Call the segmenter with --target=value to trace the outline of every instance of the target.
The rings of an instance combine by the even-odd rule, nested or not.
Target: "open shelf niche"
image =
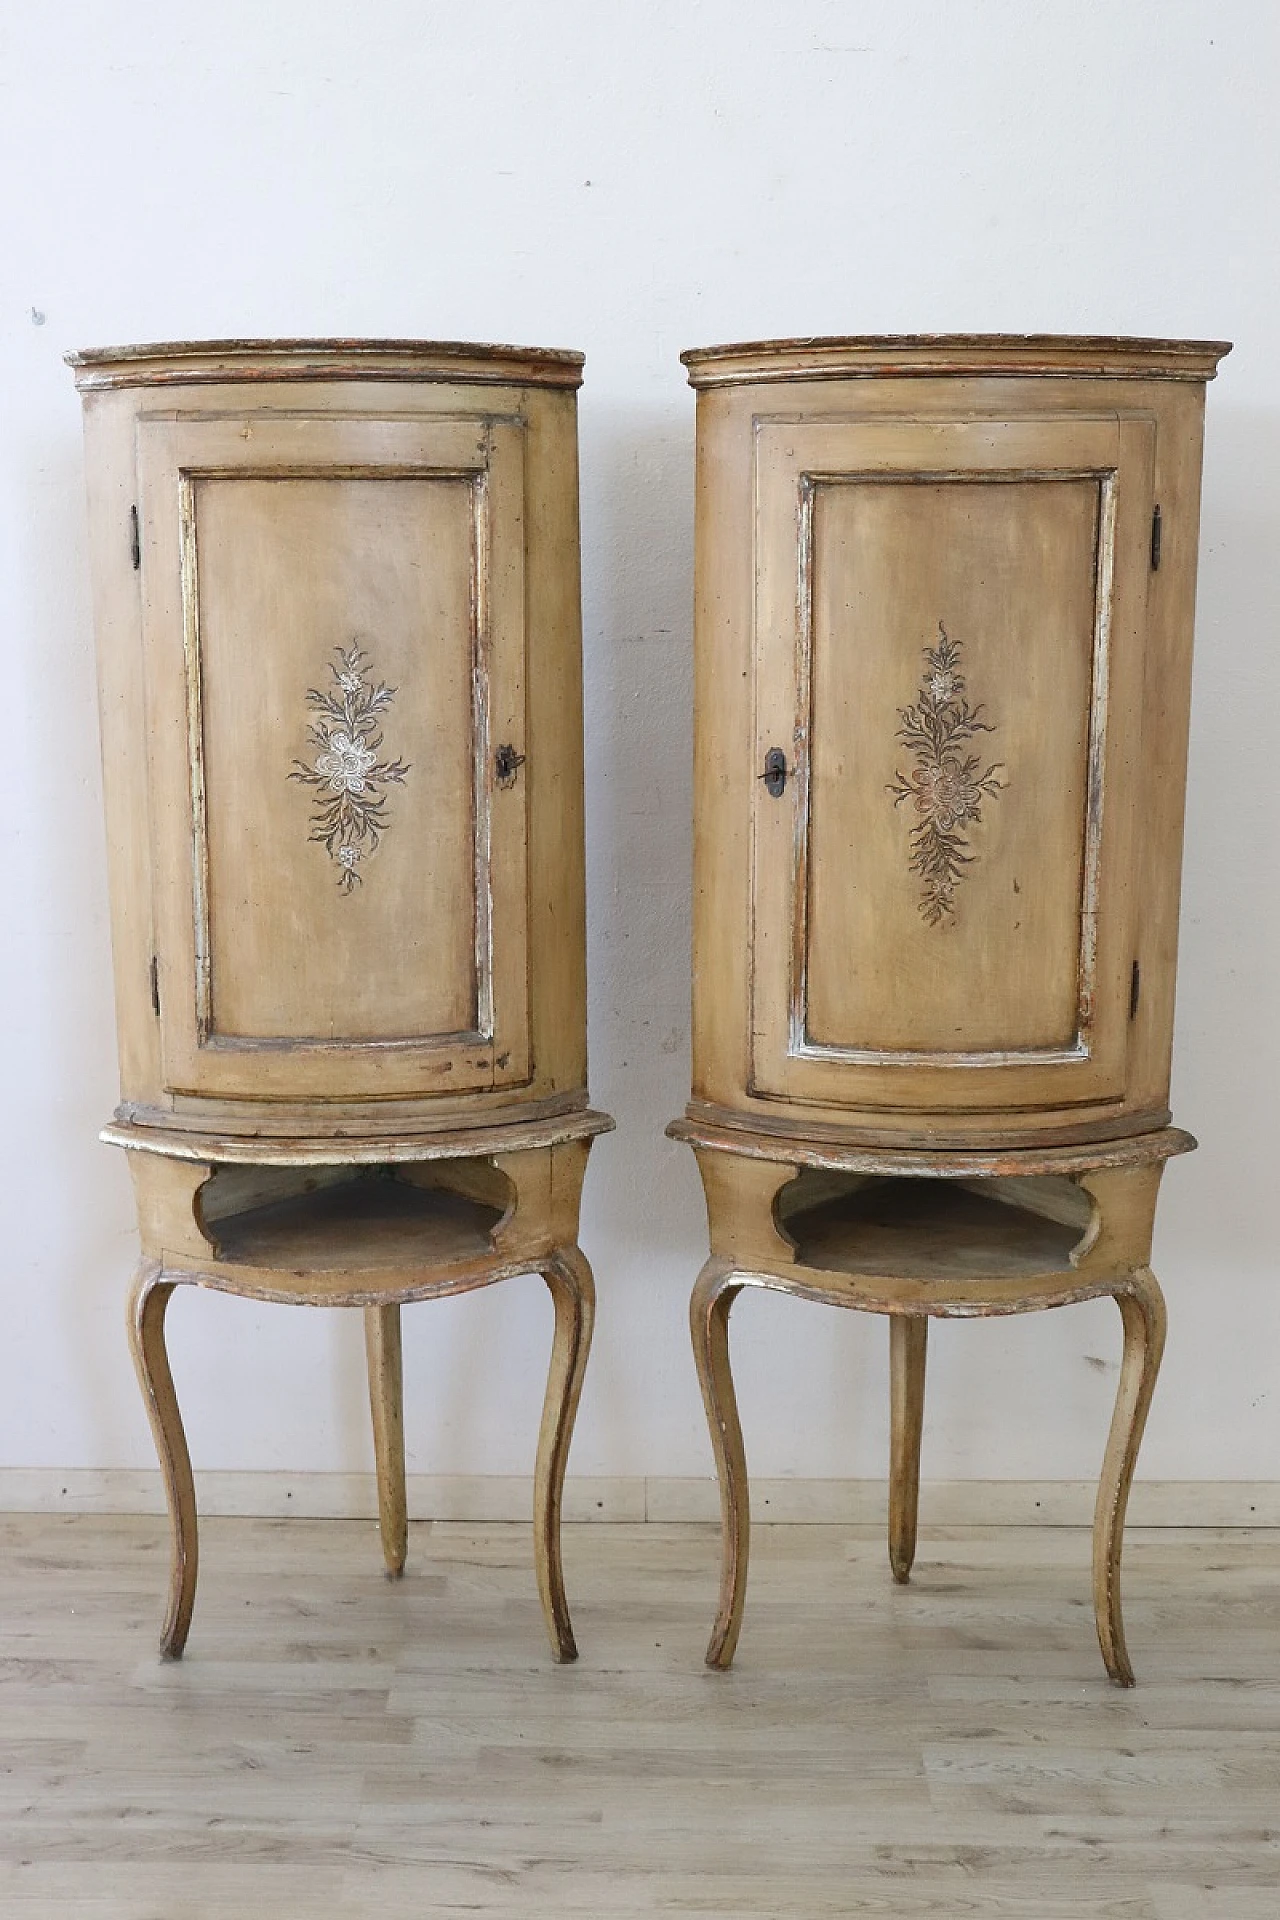
[[[347,1271],[403,1265],[440,1264],[492,1254],[492,1234],[515,1198],[511,1182],[486,1159],[457,1159],[392,1166],[220,1167],[199,1191],[197,1218],[219,1261],[259,1268]]]
[[[1058,1176],[995,1176],[982,1179],[884,1176],[807,1169],[780,1192],[774,1209],[780,1230],[795,1243],[800,1264],[825,1271],[947,1278],[1018,1275],[1070,1269],[1072,1253],[1089,1229],[1092,1207],[1089,1195],[1069,1178]]]

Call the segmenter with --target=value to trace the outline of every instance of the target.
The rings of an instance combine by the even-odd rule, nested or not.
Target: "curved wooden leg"
[[[376,1464],[381,1538],[387,1572],[392,1578],[403,1574],[407,1551],[407,1512],[403,1412],[403,1377],[400,1308],[396,1303],[365,1308],[364,1315],[368,1375]]]
[[[1116,1298],[1124,1323],[1124,1349],[1115,1407],[1099,1483],[1093,1535],[1093,1589],[1098,1636],[1107,1672],[1117,1685],[1129,1687],[1135,1682],[1125,1643],[1119,1584],[1124,1520],[1132,1478],[1163,1351],[1166,1331],[1166,1312],[1163,1294],[1150,1268],[1135,1269]]]
[[[734,1658],[742,1621],[749,1550],[749,1488],[745,1452],[730,1365],[728,1337],[729,1312],[742,1284],[732,1269],[712,1258],[702,1268],[691,1295],[690,1318],[693,1347],[716,1463],[722,1514],[722,1568],[718,1611],[706,1655],[707,1665],[725,1670]]]
[[[540,1270],[552,1296],[555,1312],[553,1345],[537,1451],[534,1496],[535,1561],[539,1593],[554,1654],[563,1663],[578,1658],[565,1590],[561,1552],[561,1504],[566,1465],[593,1332],[595,1305],[595,1289],[590,1265],[576,1245],[560,1248]]]
[[[165,1486],[172,1528],[171,1572],[166,1616],[161,1637],[161,1651],[165,1658],[180,1659],[188,1636],[195,1595],[198,1566],[197,1512],[191,1464],[164,1340],[164,1317],[176,1281],[167,1278],[157,1262],[142,1262],[130,1293],[127,1324],[131,1351],[150,1420]]]
[[[894,1580],[902,1584],[908,1581],[916,1550],[919,1477],[928,1331],[927,1315],[890,1315],[891,1455],[889,1495],[889,1555]]]

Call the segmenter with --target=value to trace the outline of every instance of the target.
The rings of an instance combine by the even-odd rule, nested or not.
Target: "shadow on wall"
[[[582,442],[590,1028],[592,1095],[617,1114],[620,1138],[599,1155],[595,1192],[608,1188],[609,1206],[593,1217],[616,1247],[661,1263],[676,1259],[687,1281],[701,1259],[706,1227],[692,1157],[663,1138],[663,1130],[688,1099],[691,864],[693,449],[692,397],[676,387],[670,409],[583,409]]]
[[[631,1472],[645,1453],[653,1410],[664,1399],[662,1377],[676,1371],[695,1416],[698,1395],[685,1332],[687,1294],[705,1254],[705,1215],[693,1158],[662,1132],[688,1099],[691,856],[693,401],[675,384],[671,407],[643,410],[593,403],[589,384],[580,398],[590,1080],[592,1101],[615,1115],[619,1131],[593,1148],[584,1195],[582,1241],[596,1269],[601,1305],[585,1391],[577,1460],[587,1440],[595,1468]],[[462,1302],[449,1316],[447,1362],[437,1349],[429,1429],[422,1433],[422,1459],[483,1457],[493,1421],[493,1380],[518,1381],[525,1433],[536,1425],[530,1352],[541,1354],[547,1310],[535,1288],[490,1309]]]
[[[56,1428],[70,1410],[95,1451],[128,1420],[144,1428],[125,1348],[121,1315],[125,1285],[136,1257],[130,1185],[124,1159],[99,1144],[96,1134],[115,1108],[118,1088],[93,640],[88,577],[84,471],[77,399],[60,365],[67,389],[40,439],[14,460],[23,526],[15,577],[15,625],[9,658],[19,764],[9,766],[20,816],[19,851],[26,875],[11,877],[25,905],[6,925],[6,1081],[12,1093],[15,1134],[7,1164],[16,1173],[8,1245],[24,1284],[46,1297],[26,1322],[34,1335],[37,1313],[55,1315],[61,1336],[51,1348],[43,1332],[39,1364],[30,1349],[22,1360],[21,1400],[36,1381]],[[118,1332],[122,1368],[102,1369],[99,1325]],[[26,1430],[33,1457],[45,1444],[38,1416]]]
[[[1267,1196],[1273,1177],[1274,1091],[1280,1072],[1280,1026],[1275,1012],[1280,963],[1280,902],[1273,883],[1280,868],[1280,811],[1275,804],[1277,743],[1280,733],[1280,545],[1280,410],[1231,409],[1229,360],[1208,401],[1172,1104],[1176,1120],[1202,1139],[1201,1151],[1165,1177],[1157,1251],[1205,1277],[1274,1268],[1275,1248]]]

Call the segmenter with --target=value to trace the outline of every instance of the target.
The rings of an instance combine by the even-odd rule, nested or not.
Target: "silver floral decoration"
[[[288,777],[315,789],[309,840],[322,844],[337,868],[339,891],[348,895],[363,882],[359,864],[376,849],[390,822],[386,807],[386,787],[403,784],[410,767],[400,759],[379,760],[383,739],[380,718],[390,707],[397,689],[374,679],[367,654],[356,642],[347,649],[337,649],[330,668],[333,684],[329,689],[310,688],[305,696],[314,716],[308,727],[308,740],[316,752],[312,764],[297,759]]]
[[[899,710],[900,725],[895,736],[915,757],[910,774],[897,773],[887,789],[897,806],[910,799],[918,817],[910,836],[910,869],[924,881],[918,910],[931,927],[955,917],[954,889],[974,858],[964,829],[981,821],[981,802],[1004,791],[1007,783],[997,778],[1004,763],[982,764],[984,756],[962,752],[963,744],[978,734],[997,730],[983,718],[983,706],[970,706],[960,668],[961,651],[940,621],[938,646],[924,648],[925,668],[916,704]]]

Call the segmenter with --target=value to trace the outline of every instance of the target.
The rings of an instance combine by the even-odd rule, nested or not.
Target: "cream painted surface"
[[[1204,1144],[1165,1178],[1154,1260],[1170,1301],[1170,1340],[1141,1465],[1158,1482],[1280,1477],[1280,1315],[1274,1209],[1280,814],[1273,802],[1280,719],[1280,361],[1277,357],[1280,20],[1262,0],[941,8],[931,0],[639,7],[475,5],[467,9],[226,1],[216,9],[64,0],[0,19],[0,138],[6,169],[0,447],[0,820],[5,1340],[0,1345],[0,1466],[148,1469],[154,1457],[125,1351],[121,1307],[135,1253],[125,1157],[95,1142],[117,1092],[79,415],[63,349],[120,340],[249,333],[417,334],[585,347],[581,408],[593,1099],[621,1123],[593,1154],[583,1219],[601,1307],[571,1465],[584,1476],[705,1476],[711,1467],[684,1318],[706,1231],[692,1156],[660,1133],[687,1095],[692,405],[677,352],[716,340],[818,332],[1050,328],[1233,338],[1237,346],[1209,397],[1173,1110]],[[371,1464],[360,1319],[191,1296],[174,1304],[172,1344],[197,1469],[359,1472]],[[1119,1320],[1101,1303],[1011,1324],[934,1329],[924,1478],[1091,1479],[1096,1473],[1114,1386]],[[880,1475],[888,1417],[887,1339],[878,1324],[755,1298],[735,1315],[736,1369],[753,1469],[762,1477]],[[551,1316],[535,1280],[404,1316],[409,1465],[428,1474],[522,1474],[535,1428]]]
[[[956,1053],[1069,1049],[1077,1045],[1080,931],[1099,496],[1097,481],[818,485],[815,508],[806,1044],[821,1048]],[[946,606],[946,637],[957,650],[968,701],[989,731],[966,747],[992,776],[953,912],[939,928],[921,918],[921,883],[910,871],[910,831],[920,820],[910,798],[895,801],[892,786],[913,772],[912,756],[884,720],[918,703],[929,673],[924,653],[941,642],[932,606]],[[1033,749],[1039,757],[1031,792],[1015,776]],[[904,972],[919,984],[908,998],[900,990]],[[869,638],[888,629],[889,645],[876,650]]]
[[[432,405],[440,386],[394,389],[400,399],[342,400],[343,390],[319,383],[279,394],[256,413],[226,387],[204,386],[195,400],[144,389],[109,397],[138,446],[141,626],[156,920],[154,945],[165,1089],[192,1095],[323,1098],[412,1093],[444,1076],[457,1092],[494,1086],[496,1053],[513,1076],[527,1079],[527,781],[502,794],[486,775],[491,747],[517,730],[529,638],[524,589],[524,426],[483,416],[485,388],[457,389],[457,417],[412,418],[413,403]],[[368,774],[383,813],[379,831],[357,838],[350,874],[313,830],[321,788],[314,695],[346,700],[341,681],[355,682],[356,697],[385,699]],[[103,578],[101,684],[114,689],[126,649],[107,612],[110,577]],[[100,501],[109,457],[94,432],[103,395],[90,395],[86,460],[93,498]],[[125,785],[136,776],[142,717],[111,770]],[[379,1041],[398,1042],[399,1058],[369,1057]],[[160,1088],[128,1086],[126,1095],[156,1103]],[[152,1017],[139,990],[131,1024]],[[115,965],[146,969],[119,947]]]
[[[414,834],[397,815],[429,821],[442,792],[468,794],[472,785],[471,484],[465,480],[209,479],[195,485],[209,870],[210,1034],[219,1036],[397,1038],[476,1029],[474,832]],[[344,895],[327,850],[309,839],[315,793],[300,782],[285,786],[295,763],[314,764],[317,752],[306,736],[308,689],[332,693],[335,653],[358,646],[367,659],[367,679],[396,688],[382,727],[386,760],[408,766],[402,782],[385,790],[389,823],[376,851],[361,858],[360,887]],[[289,968],[273,968],[254,934],[263,919],[288,928]],[[285,641],[270,622],[281,604],[298,610]],[[363,963],[354,974],[344,963],[354,919]],[[279,736],[290,718],[296,757],[281,765]],[[308,1033],[294,1034],[300,1002],[318,1022]],[[413,859],[425,839],[432,859]]]

